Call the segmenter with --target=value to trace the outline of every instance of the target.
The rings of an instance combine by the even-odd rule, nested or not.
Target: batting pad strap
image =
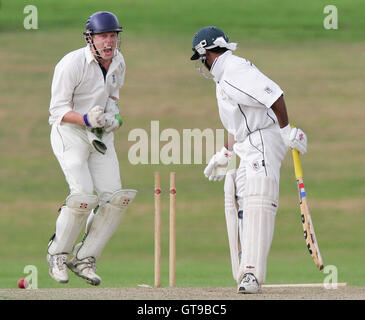
[[[73,194],[69,195],[66,199],[66,206],[71,209],[74,209],[88,212],[95,208],[98,204],[98,198],[96,195],[92,195],[84,194],[78,193],[80,194]]]

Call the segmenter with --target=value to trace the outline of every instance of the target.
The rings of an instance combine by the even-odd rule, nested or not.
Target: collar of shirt
[[[88,44],[85,48],[85,55],[87,63],[89,64],[93,61],[95,61],[97,64],[98,62],[94,56],[91,50],[89,45]],[[121,57],[121,53],[120,55],[119,50],[116,55],[113,58],[112,63],[111,65],[115,64],[119,64],[122,60]]]
[[[89,64],[94,60],[96,62],[97,62],[91,50],[89,45],[88,44],[85,48],[85,55],[87,63]]]
[[[227,50],[226,52],[216,58],[213,63],[211,68],[210,72],[214,77],[214,81],[218,83],[221,79],[224,71],[225,60],[232,55],[232,51],[231,50]]]

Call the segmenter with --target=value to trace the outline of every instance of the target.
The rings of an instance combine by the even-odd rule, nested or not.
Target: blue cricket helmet
[[[89,17],[86,23],[86,29],[84,33],[84,35],[88,35],[97,34],[105,32],[120,32],[122,31],[122,27],[120,26],[117,18],[113,13],[105,11],[100,11],[95,13]]]

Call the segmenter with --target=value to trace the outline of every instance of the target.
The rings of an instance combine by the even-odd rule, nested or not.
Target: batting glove
[[[103,108],[99,106],[95,106],[87,113],[83,115],[83,118],[86,126],[94,128],[97,128],[104,127],[105,123],[105,117],[104,110]]]
[[[298,150],[300,154],[304,155],[307,151],[307,138],[305,133],[300,129],[295,127],[291,127],[290,123],[285,127],[280,129],[280,132],[285,145],[289,148],[292,148]]]
[[[224,177],[226,174],[232,155],[233,152],[228,150],[224,147],[221,150],[215,154],[210,160],[204,171],[204,175],[210,180],[208,181],[221,181]]]

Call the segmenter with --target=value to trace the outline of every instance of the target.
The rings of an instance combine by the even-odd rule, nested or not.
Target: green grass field
[[[99,1],[35,1],[39,16],[39,29],[26,31],[23,27],[25,1],[2,1],[0,9],[0,40],[2,44],[0,71],[0,288],[15,288],[26,264],[38,267],[38,287],[43,288],[63,287],[50,278],[45,257],[48,240],[54,231],[58,209],[68,194],[68,188],[49,143],[48,110],[53,69],[58,60],[68,52],[84,45],[82,33],[86,19],[93,12],[106,9],[115,12],[124,27],[122,49],[127,65],[126,82],[120,93],[124,124],[115,137],[124,188],[136,188],[139,193],[113,238],[108,244],[98,265],[103,287],[128,287],[143,283],[153,284],[153,171],[161,170],[163,195],[162,260],[163,264],[162,285],[168,285],[168,172],[177,172],[177,286],[233,286],[223,206],[223,183],[210,183],[203,175],[204,165],[130,165],[127,154],[134,142],[128,141],[128,133],[137,127],[150,131],[151,120],[160,120],[160,131],[173,127],[182,135],[182,129],[221,128],[216,106],[214,82],[202,79],[190,61],[192,36],[201,26],[218,25],[239,45],[238,54],[251,60],[284,89],[291,122],[304,129],[308,136],[308,153],[302,158],[307,192],[313,220],[325,265],[335,265],[338,271],[338,281],[357,286],[365,286],[364,253],[365,162],[363,110],[365,79],[365,21],[362,17],[363,1],[331,1],[338,7],[339,30],[324,30],[323,25],[325,1],[310,0],[300,4],[289,1],[165,1],[110,1],[103,7]],[[317,270],[307,251],[302,233],[295,178],[289,153],[283,163],[279,206],[274,238],[268,264],[267,283],[305,283],[322,282],[327,275]],[[68,287],[89,287],[84,281],[72,275]],[[160,141],[161,148],[167,143]]]

